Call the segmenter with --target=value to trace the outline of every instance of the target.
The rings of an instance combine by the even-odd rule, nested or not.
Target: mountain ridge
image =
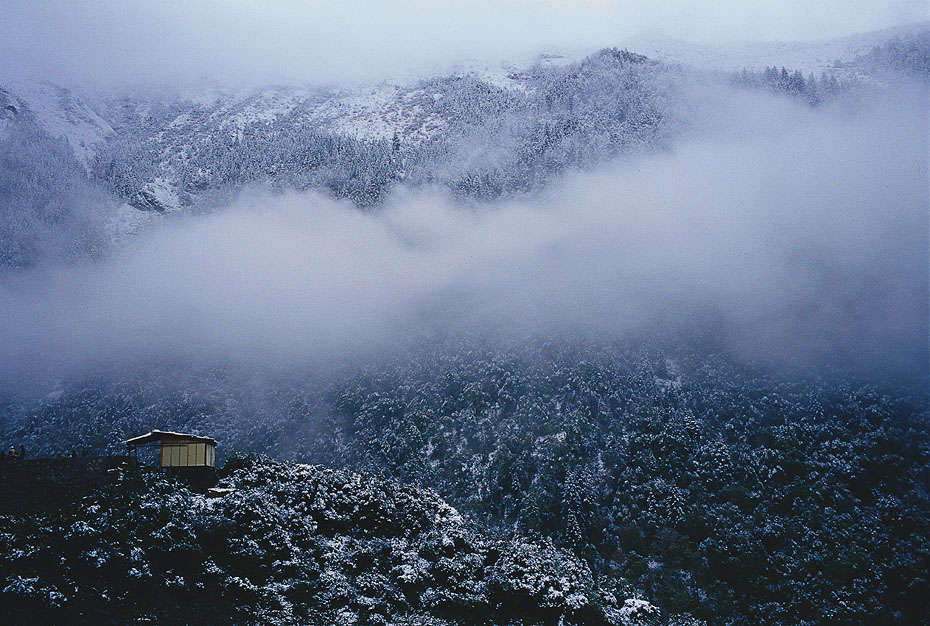
[[[547,53],[524,65],[463,66],[450,73],[366,86],[357,85],[190,91],[177,94],[101,94],[96,98],[48,83],[0,85],[0,141],[29,141],[22,137],[40,135],[42,147],[9,145],[6,152],[57,152],[56,141],[63,137],[86,180],[74,181],[77,188],[92,187],[98,192],[95,203],[76,211],[87,216],[82,232],[97,231],[97,242],[68,244],[75,249],[101,249],[100,240],[121,246],[165,215],[225,204],[236,191],[252,185],[278,191],[315,189],[365,208],[378,206],[394,185],[447,187],[455,196],[479,202],[534,193],[567,171],[589,169],[619,156],[667,150],[695,124],[695,107],[715,105],[701,101],[697,87],[721,90],[735,86],[787,96],[805,104],[817,104],[873,84],[881,87],[884,74],[902,69],[924,79],[930,63],[930,31],[926,23],[826,42],[843,57],[830,62],[817,77],[795,67],[746,72],[754,63],[730,63],[731,73],[722,71],[693,49],[686,50],[687,67],[643,40],[630,40],[631,47],[644,46],[655,58],[615,48],[601,50],[579,59]],[[1,239],[37,228],[56,230],[70,221],[48,211],[43,215],[12,216],[27,226],[11,226]],[[24,251],[22,242],[13,241],[4,264],[27,264],[38,252]],[[769,44],[775,55],[824,49],[822,43],[783,48]],[[44,189],[38,188],[21,191],[45,196],[65,194],[65,189]],[[749,60],[743,48],[729,51],[730,58]],[[29,206],[30,198],[10,200],[12,206]],[[49,173],[48,180],[61,179],[59,172]]]

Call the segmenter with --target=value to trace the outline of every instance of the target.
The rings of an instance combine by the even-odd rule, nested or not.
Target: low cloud
[[[396,189],[382,209],[367,213],[315,193],[270,194],[247,191],[228,209],[164,225],[102,262],[80,267],[42,267],[0,276],[0,385],[9,388],[29,380],[123,370],[159,360],[278,367],[333,363],[385,353],[434,334],[479,333],[511,339],[540,334],[585,333],[597,338],[648,333],[710,333],[737,354],[777,366],[838,367],[878,379],[926,377],[928,346],[928,162],[925,96],[919,94],[850,110],[815,110],[778,101],[730,99],[711,129],[669,153],[614,162],[597,171],[572,174],[540,195],[491,205],[465,206],[437,189]]]

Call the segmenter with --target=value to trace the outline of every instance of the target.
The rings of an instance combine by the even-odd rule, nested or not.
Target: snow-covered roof
[[[208,443],[216,447],[217,443],[213,438],[184,433],[173,432],[169,431],[152,430],[147,434],[126,440],[122,443],[129,445],[142,445],[154,442],[174,441],[179,442],[197,442]]]

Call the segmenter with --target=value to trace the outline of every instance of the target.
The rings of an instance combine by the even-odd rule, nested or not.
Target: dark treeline
[[[822,72],[819,81],[811,72],[806,79],[799,70],[789,71],[783,67],[779,69],[773,66],[757,72],[744,69],[742,71],[729,74],[729,82],[739,87],[754,89],[763,89],[772,93],[790,96],[811,105],[818,105],[836,98],[842,93],[852,91],[860,86],[857,80],[839,80],[834,76]]]
[[[732,84],[744,88],[763,89],[776,94],[787,95],[812,105],[818,105],[861,90],[871,80],[898,80],[902,77],[915,78],[920,81],[926,81],[930,75],[930,38],[922,36],[895,39],[873,47],[871,51],[849,62],[834,61],[831,72],[823,71],[818,78],[811,72],[805,77],[801,71],[774,66],[758,71],[744,70],[728,73],[728,81]]]
[[[619,579],[595,575],[578,557],[546,540],[494,536],[460,515],[432,491],[323,467],[277,463],[266,459],[235,458],[221,473],[223,484],[233,491],[220,500],[208,501],[179,484],[152,474],[126,473],[76,507],[51,518],[0,516],[0,572],[4,585],[0,592],[0,615],[11,623],[121,624],[139,622],[221,624],[415,624],[433,626],[512,624],[654,625],[660,612]]]
[[[224,452],[262,452],[281,458],[347,468],[429,488],[489,531],[511,538],[545,538],[579,558],[597,576],[614,577],[660,608],[665,616],[688,614],[709,624],[918,623],[927,620],[928,518],[930,464],[926,398],[836,379],[789,379],[747,369],[723,358],[690,351],[672,354],[544,343],[530,349],[507,351],[464,349],[371,368],[333,383],[297,385],[285,378],[250,385],[216,371],[169,394],[165,378],[128,380],[119,384],[79,386],[37,404],[9,403],[4,410],[3,436],[38,452],[65,438],[96,449],[121,450],[117,440],[154,427],[208,433],[221,440]]]

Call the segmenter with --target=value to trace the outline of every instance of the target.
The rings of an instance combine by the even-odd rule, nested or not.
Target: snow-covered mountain
[[[442,89],[431,88],[445,81],[470,78],[502,90],[524,93],[533,89],[533,71],[562,67],[581,60],[552,54],[540,56],[534,63],[523,66],[508,64],[493,66],[472,64],[461,66],[451,75],[412,81],[384,82],[376,85],[321,88],[279,86],[256,90],[207,90],[171,98],[108,98],[97,102],[74,90],[46,83],[18,82],[0,87],[0,124],[14,109],[28,111],[49,135],[66,137],[82,163],[92,160],[98,146],[114,135],[114,126],[120,131],[154,132],[161,139],[175,131],[195,134],[202,130],[221,131],[238,140],[249,126],[285,119],[350,138],[365,140],[390,139],[396,134],[408,143],[432,139],[448,128],[449,120],[436,111],[435,103],[445,96]],[[930,33],[930,23],[918,23],[828,40],[804,42],[760,42],[698,43],[675,39],[656,32],[646,33],[619,41],[617,46],[666,63],[677,63],[701,69],[729,71],[744,69],[759,70],[773,66],[846,78],[865,75],[861,60],[876,47],[897,40],[926,40]],[[184,111],[168,120],[164,113],[173,106]]]
[[[650,34],[620,42],[624,50],[606,49],[583,58],[548,54],[522,66],[466,64],[445,75],[359,86],[300,87],[280,86],[248,90],[208,90],[167,95],[91,95],[49,84],[14,83],[0,87],[0,149],[21,154],[15,166],[35,170],[30,163],[42,162],[54,172],[31,171],[29,180],[59,180],[68,168],[54,164],[67,158],[56,141],[65,140],[74,160],[91,184],[117,200],[105,226],[106,238],[117,241],[138,232],[157,215],[180,211],[252,184],[280,189],[316,188],[364,207],[378,204],[393,184],[443,184],[456,194],[483,200],[534,191],[568,169],[589,167],[619,154],[664,149],[689,124],[690,106],[684,77],[713,70],[710,81],[777,92],[813,104],[835,96],[844,86],[879,81],[887,68],[926,76],[930,63],[930,24],[924,23],[822,42],[714,45],[688,43]],[[44,217],[24,219],[29,228],[10,227],[11,234],[35,228],[59,228],[63,209],[42,212]],[[67,193],[67,184],[57,183],[56,196]],[[11,206],[30,206],[20,198],[8,201]],[[16,193],[36,195],[25,187]]]
[[[730,71],[743,69],[758,70],[773,66],[801,71],[805,75],[812,72],[818,76],[823,73],[843,79],[868,75],[859,60],[869,55],[872,49],[893,41],[904,41],[927,38],[930,22],[905,25],[833,39],[797,42],[769,42],[737,41],[725,43],[697,43],[670,37],[658,32],[644,33],[621,42],[626,47],[663,62],[679,63],[703,69]]]
[[[114,129],[95,109],[86,97],[73,90],[47,83],[14,82],[5,89],[0,88],[0,108],[4,109],[6,115],[0,115],[0,120],[8,120],[20,115],[29,115],[42,130],[52,137],[64,137],[70,144],[77,159],[88,168],[92,161],[98,147],[114,134]]]

